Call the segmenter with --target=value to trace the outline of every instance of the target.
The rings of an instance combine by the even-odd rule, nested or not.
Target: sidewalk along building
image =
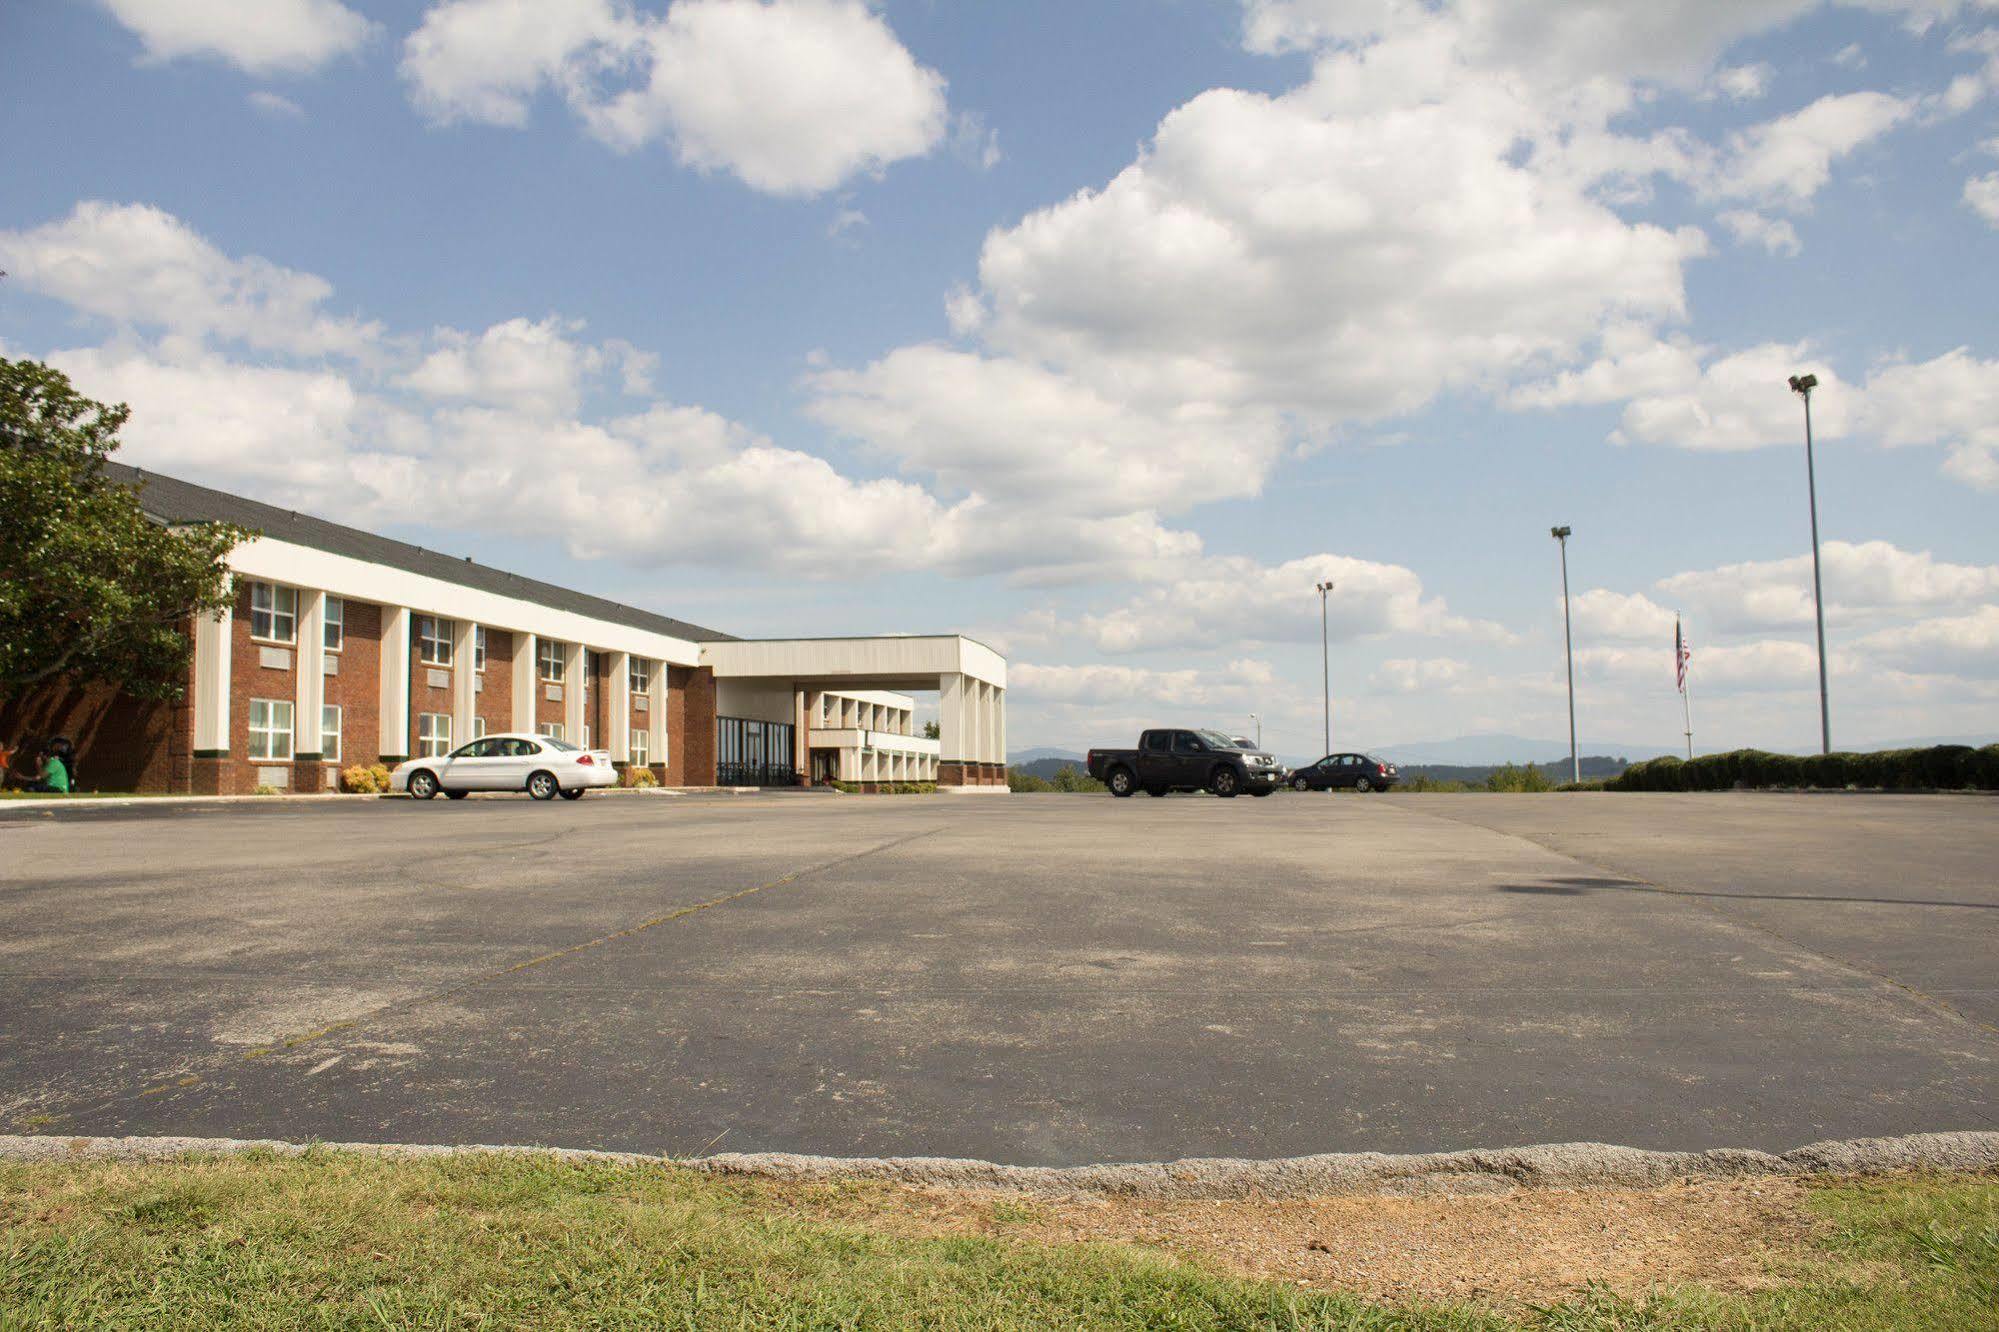
[[[341,767],[441,755],[490,731],[532,732],[611,752],[617,764],[648,767],[665,786],[788,786],[840,780],[866,788],[929,780],[954,793],[1004,792],[1005,659],[962,635],[754,641],[184,481],[107,463],[112,480],[140,486],[142,508],[162,524],[225,520],[262,533],[230,553],[236,593],[232,610],[191,623],[192,659],[181,699],[141,701],[103,684],[72,680],[39,688],[0,708],[0,745],[34,745],[61,734],[75,742],[80,789],[235,795],[266,787],[302,792],[334,789]],[[915,735],[913,693],[936,690],[940,701],[940,739]]]

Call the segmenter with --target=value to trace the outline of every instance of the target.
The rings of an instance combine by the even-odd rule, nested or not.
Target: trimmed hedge
[[[1668,756],[1640,763],[1605,784],[1611,791],[1688,791],[1769,788],[1864,788],[1953,790],[1966,789],[1999,790],[1999,744],[1977,748],[1949,745],[1928,748],[1801,756],[1746,750],[1700,756],[1690,761]]]

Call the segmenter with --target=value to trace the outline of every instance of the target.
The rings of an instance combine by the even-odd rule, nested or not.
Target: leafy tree
[[[167,528],[143,514],[137,487],[115,483],[103,471],[130,409],[96,402],[78,394],[64,374],[39,362],[0,360],[0,595],[0,700],[60,676],[110,681],[143,698],[171,698],[181,693],[191,651],[187,620],[228,606],[233,596],[225,556],[254,532],[218,522]]]
[[[923,724],[923,737],[935,740],[941,738],[940,722],[930,719]]]

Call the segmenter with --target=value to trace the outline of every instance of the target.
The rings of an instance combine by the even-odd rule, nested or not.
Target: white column
[[[652,661],[651,683],[648,704],[648,723],[650,730],[649,756],[652,764],[665,765],[668,761],[668,734],[669,670],[668,663],[662,660]]]
[[[628,652],[611,652],[608,664],[610,676],[607,692],[607,734],[606,746],[615,762],[628,762],[630,755],[630,733],[631,699],[629,684],[630,658]]]
[[[477,710],[476,640],[477,626],[473,621],[461,619],[453,621],[451,694],[452,720],[451,736],[454,747],[469,741],[473,734],[473,720]]]
[[[382,610],[378,753],[384,760],[398,761],[409,756],[412,749],[409,711],[412,617],[408,607],[384,606]]]
[[[995,688],[994,702],[995,706],[994,716],[996,731],[996,757],[995,761],[1003,765],[1007,763],[1006,722],[1006,691],[1003,687]]]
[[[193,722],[194,731],[193,746],[196,757],[218,757],[226,754],[230,746],[231,652],[233,633],[233,612],[226,606],[212,618],[200,618],[195,623]]]
[[[966,734],[965,724],[968,687],[973,683],[960,673],[940,675],[939,710],[940,740],[940,759],[944,762],[970,761],[969,738]]]
[[[586,676],[588,657],[586,646],[580,642],[564,644],[565,675],[564,690],[565,739],[572,744],[581,745],[583,732],[587,719],[585,710]],[[602,737],[592,736],[593,748]]]
[[[325,595],[322,590],[299,589],[296,625],[296,667],[293,753],[296,758],[310,758],[320,756],[323,750],[322,711],[325,696],[324,651]]]
[[[540,689],[538,662],[539,649],[537,635],[516,630],[511,636],[513,651],[511,694],[512,730],[533,735],[537,728],[537,701]]]

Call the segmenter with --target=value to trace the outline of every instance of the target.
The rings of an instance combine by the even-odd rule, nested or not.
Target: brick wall
[[[455,660],[451,668],[427,664],[421,659],[420,622],[423,617],[413,614],[411,620],[411,645],[410,668],[411,694],[409,717],[410,732],[408,752],[412,757],[420,753],[418,738],[423,713],[439,713],[450,715],[453,711],[451,683],[454,671],[460,665]],[[441,686],[430,683],[432,672],[438,672],[444,682]],[[460,737],[454,728],[452,739],[454,745],[469,737]],[[471,663],[466,661],[463,666],[470,670]]]
[[[666,785],[711,786],[716,783],[716,704],[715,681],[711,668],[668,667],[668,728],[670,757],[663,779]]]
[[[59,680],[37,688],[0,707],[0,747],[12,752],[10,772],[15,779],[32,780],[39,770],[38,753],[46,741],[64,735],[77,747],[73,789],[91,791],[185,792],[188,788],[193,716],[187,699],[155,701],[134,699],[114,685]]]
[[[483,689],[475,694],[475,712],[484,721],[487,734],[513,731],[512,692],[512,666],[514,658],[514,638],[507,630],[487,629],[486,667],[482,675]]]
[[[338,660],[337,674],[325,676],[325,703],[341,708],[341,749],[338,767],[373,764],[380,756],[380,694],[382,609],[374,604],[345,600],[344,605],[344,637],[341,652],[327,655]]]

